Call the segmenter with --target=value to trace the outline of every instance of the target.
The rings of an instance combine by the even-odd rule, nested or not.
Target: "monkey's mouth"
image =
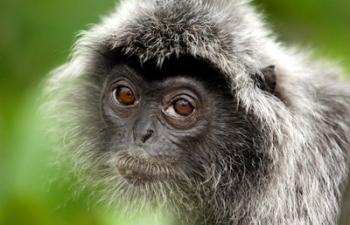
[[[154,182],[167,179],[167,177],[165,173],[164,175],[158,172],[156,173],[152,173],[144,171],[140,171],[139,169],[123,167],[117,167],[119,174],[129,183],[135,185],[140,185],[142,184]]]
[[[174,177],[175,176],[174,163],[173,161],[167,160],[153,159],[135,158],[131,156],[120,158],[119,159],[116,166],[118,172],[121,176],[123,178],[130,184],[136,185],[140,185],[148,183],[163,181],[164,182]]]

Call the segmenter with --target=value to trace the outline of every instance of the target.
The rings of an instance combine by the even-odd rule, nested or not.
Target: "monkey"
[[[341,214],[339,219],[338,222],[339,225],[344,225],[348,224],[349,215],[350,209],[350,204],[349,206],[350,200],[350,185],[348,181],[347,188],[346,186],[343,198],[343,204],[341,210]],[[349,182],[349,178],[348,176],[348,180]]]
[[[312,55],[280,44],[266,24],[263,18],[249,0],[124,0],[107,16],[79,36],[69,61],[51,73],[46,89],[48,116],[52,122],[50,129],[57,140],[59,158],[70,164],[75,177],[83,182],[82,187],[89,186],[105,205],[144,209],[150,207],[166,209],[174,215],[174,224],[195,225],[251,225],[256,224],[282,225],[335,225],[338,218],[342,192],[347,181],[350,139],[350,87],[342,78],[345,74],[339,66],[326,60],[315,59]]]

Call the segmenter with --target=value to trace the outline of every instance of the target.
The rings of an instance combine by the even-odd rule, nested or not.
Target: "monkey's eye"
[[[182,94],[184,95],[179,95],[175,97],[168,99],[165,104],[166,104],[165,113],[169,116],[173,117],[174,118],[182,118],[191,116],[194,112],[196,108],[196,100],[192,97],[186,94]]]
[[[113,97],[119,104],[127,106],[134,105],[136,101],[136,97],[133,90],[129,87],[125,86],[117,86],[113,91]]]
[[[165,105],[163,112],[165,116],[166,121],[171,125],[176,128],[183,129],[189,129],[195,124],[198,119],[198,113],[197,106],[199,106],[199,101],[197,97],[192,92],[192,95],[188,92],[185,94],[176,95],[174,98],[173,95],[165,96],[163,104]]]
[[[176,100],[173,104],[174,111],[179,115],[182,116],[189,116],[194,110],[194,106],[187,100],[183,98],[179,98],[181,99]]]

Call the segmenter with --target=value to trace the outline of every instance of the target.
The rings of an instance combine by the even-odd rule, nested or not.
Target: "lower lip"
[[[138,185],[155,182],[158,181],[163,180],[161,175],[149,174],[148,175],[145,171],[141,171],[129,168],[117,167],[119,168],[117,168],[120,175],[129,183],[134,185]]]

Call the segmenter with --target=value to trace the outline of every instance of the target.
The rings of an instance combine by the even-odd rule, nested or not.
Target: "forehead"
[[[219,86],[223,86],[228,87],[228,82],[223,74],[214,66],[207,61],[202,59],[196,58],[189,56],[183,56],[179,57],[172,57],[164,61],[161,67],[157,66],[156,62],[148,61],[144,63],[140,63],[137,57],[131,57],[123,58],[119,59],[119,62],[126,66],[127,73],[133,73],[138,75],[144,80],[148,82],[160,82],[172,80],[182,78],[186,78],[195,81],[199,81],[207,85],[212,87]]]

